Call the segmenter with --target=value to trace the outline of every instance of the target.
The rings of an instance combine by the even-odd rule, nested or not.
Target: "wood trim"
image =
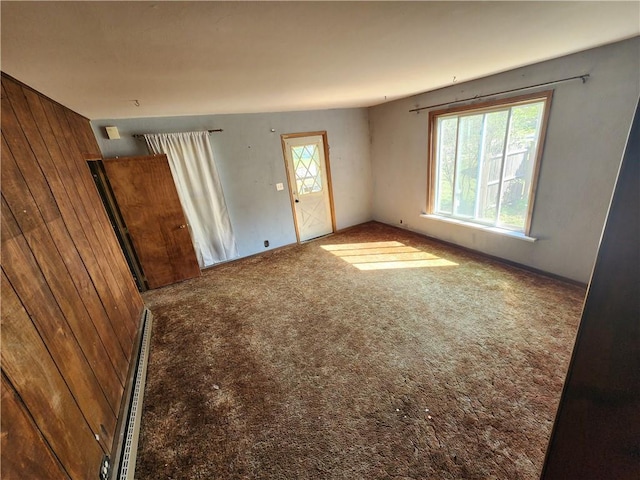
[[[521,103],[526,103],[534,99],[540,99],[549,97],[553,94],[553,89],[516,96],[497,99],[476,103],[472,103],[453,107],[430,111],[428,116],[440,116],[446,114],[450,114],[473,110],[474,111],[489,111],[493,108],[497,108],[506,105],[513,105]]]
[[[300,240],[299,228],[295,211],[295,200],[293,196],[291,176],[289,170],[287,159],[286,145],[285,140],[293,138],[299,138],[315,136],[321,136],[323,143],[327,186],[329,195],[330,211],[332,226],[332,234],[337,231],[336,220],[331,172],[329,154],[329,147],[327,133],[326,131],[316,131],[314,132],[301,132],[281,135],[281,142],[285,167],[289,189],[289,194],[294,222],[297,243],[301,243]]]
[[[314,131],[310,132],[302,132],[286,134],[282,134],[281,137],[283,139],[297,138],[313,136],[324,136],[326,137],[327,132],[325,131]]]
[[[536,197],[539,175],[546,138],[546,134],[551,108],[551,102],[553,95],[553,89],[548,91],[544,92],[545,104],[544,116],[542,120],[540,128],[541,128],[532,174],[532,182],[529,197],[527,214],[524,232],[525,235],[529,236],[534,212],[534,205]]]
[[[289,167],[287,159],[286,145],[285,140],[288,138],[295,138],[288,135],[281,135],[281,144],[282,148],[284,165],[287,179],[288,190],[290,199],[291,211],[293,217],[294,227],[296,238],[296,243],[299,244],[300,243],[300,239],[298,223],[295,208],[295,200],[293,195],[292,186],[291,176],[289,171]]]
[[[544,114],[540,128],[540,135],[532,172],[532,182],[529,194],[528,208],[523,233],[529,237],[534,209],[535,197],[546,136],[546,132],[550,115],[552,97],[554,89],[539,92],[487,101],[474,104],[469,104],[430,111],[428,123],[428,152],[426,213],[433,214],[435,209],[436,173],[436,132],[435,123],[438,116],[469,111],[485,113],[506,105],[512,106],[529,102],[536,99],[544,100]]]
[[[435,147],[436,143],[435,138],[435,122],[436,116],[431,113],[430,111],[428,119],[428,147],[427,183],[426,213],[433,213],[435,201],[435,190],[436,168],[436,156]]]
[[[329,153],[329,147],[327,135],[326,130],[322,135],[325,153],[325,166],[327,178],[327,184],[329,191],[329,199],[331,216],[332,226],[332,233],[335,233],[337,229],[336,222],[332,181]]]

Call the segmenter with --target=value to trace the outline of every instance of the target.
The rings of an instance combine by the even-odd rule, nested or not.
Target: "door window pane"
[[[322,181],[320,161],[318,147],[315,143],[310,145],[296,146],[291,147],[291,152],[293,161],[293,165],[296,178],[296,186],[298,195],[304,195],[312,193],[317,193],[322,191]]]

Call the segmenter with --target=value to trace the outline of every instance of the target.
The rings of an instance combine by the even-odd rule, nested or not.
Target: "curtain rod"
[[[144,138],[144,134],[134,134],[131,136],[138,140],[140,140]],[[219,132],[223,132],[223,129],[208,129],[207,132],[210,133]]]
[[[432,105],[424,107],[420,107],[409,110],[409,112],[419,112],[422,110],[448,105],[453,105],[469,101],[510,93],[527,90],[540,87],[553,85],[566,82],[580,79],[584,85],[590,76],[589,73],[577,76],[571,77],[533,85],[498,92],[484,95],[478,95],[464,99]]]

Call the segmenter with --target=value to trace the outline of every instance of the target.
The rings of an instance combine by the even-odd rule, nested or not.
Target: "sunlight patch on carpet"
[[[459,264],[409,246],[396,241],[378,242],[326,245],[320,247],[361,270],[368,271],[373,270],[438,267],[449,266],[455,266]]]

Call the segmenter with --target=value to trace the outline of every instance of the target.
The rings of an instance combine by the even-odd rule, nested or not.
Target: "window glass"
[[[454,112],[431,112],[435,118],[429,124],[437,130],[431,133],[435,143],[432,157],[434,177],[432,185],[433,193],[432,213],[448,216],[471,222],[525,232],[528,227],[531,202],[544,115],[551,94],[545,92],[544,96],[515,103],[471,108]]]
[[[299,196],[314,193],[322,192],[322,178],[320,166],[320,161],[317,144],[310,144],[312,145],[295,146],[291,148],[296,181],[297,192]]]

